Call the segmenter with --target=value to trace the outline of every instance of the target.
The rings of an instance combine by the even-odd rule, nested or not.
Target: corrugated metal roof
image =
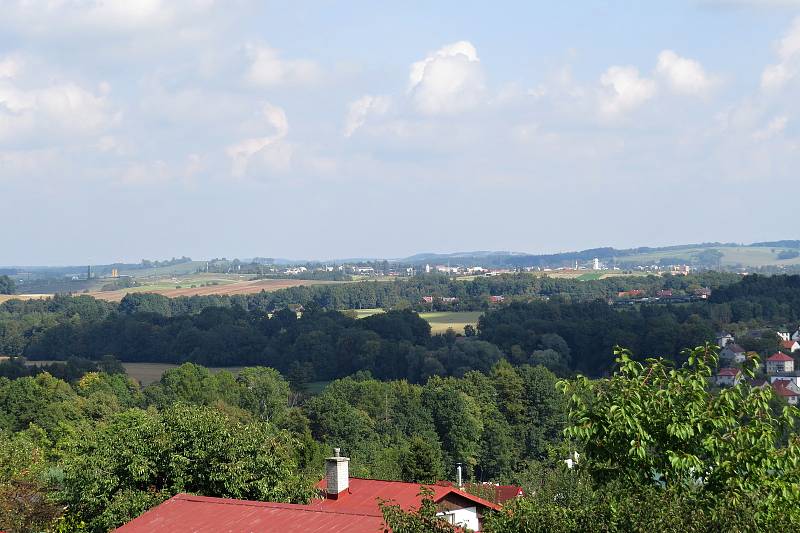
[[[349,478],[349,491],[339,495],[338,499],[330,499],[318,500],[312,503],[312,507],[335,510],[344,510],[365,513],[379,513],[378,499],[390,500],[405,510],[415,509],[419,507],[422,499],[419,495],[421,484],[395,481],[376,480],[359,478]],[[453,495],[472,501],[478,506],[489,509],[498,510],[499,506],[489,501],[451,486],[443,485],[424,485],[433,491],[432,500],[437,503],[448,496]],[[325,490],[327,480],[323,479],[317,484],[318,488]]]
[[[254,533],[258,532],[297,533],[329,532],[334,533],[376,533],[386,530],[382,527],[383,521],[380,515],[327,510],[310,506],[195,496],[179,494],[116,530],[120,533],[154,533],[159,532],[182,533]]]
[[[174,533],[245,533],[268,532],[292,533],[309,532],[327,532],[376,533],[387,530],[383,527],[383,518],[378,504],[379,499],[388,500],[406,510],[417,509],[421,503],[420,484],[355,478],[350,478],[348,491],[339,495],[338,499],[325,499],[315,500],[308,505],[302,505],[195,496],[184,494],[177,495],[116,530],[121,533],[169,532]],[[462,498],[480,508],[498,510],[500,506],[451,486],[430,485],[435,503],[450,497]],[[323,479],[317,486],[324,490],[326,485]]]

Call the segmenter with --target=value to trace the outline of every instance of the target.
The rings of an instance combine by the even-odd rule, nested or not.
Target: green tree
[[[297,463],[299,443],[288,434],[263,423],[242,424],[231,420],[217,410],[180,404],[159,413],[134,409],[113,416],[106,422],[82,429],[64,443],[63,486],[60,498],[69,505],[70,516],[86,521],[89,531],[104,532],[130,520],[148,508],[179,492],[188,492],[212,496],[285,502],[303,502],[312,494],[311,483],[299,474]]]
[[[711,518],[718,516],[717,502],[724,501],[735,507],[745,504],[753,507],[751,514],[756,523],[769,524],[780,518],[793,523],[800,521],[800,447],[797,436],[790,437],[786,446],[779,445],[784,431],[794,426],[794,419],[800,412],[789,405],[776,417],[770,405],[772,388],[754,388],[744,382],[715,393],[709,391],[708,382],[717,364],[717,347],[706,345],[686,353],[687,363],[676,368],[663,359],[649,359],[645,362],[634,361],[626,350],[616,351],[619,369],[612,377],[593,381],[584,377],[558,383],[560,388],[569,400],[569,423],[566,434],[582,453],[581,463],[598,483],[620,482],[635,491],[637,487],[661,486],[709,511]],[[751,360],[745,371],[751,375],[759,362]]]
[[[274,421],[282,419],[287,410],[290,391],[289,383],[283,378],[279,372],[271,368],[261,367],[244,368],[239,374],[236,380],[241,390],[239,404],[243,408],[248,410],[261,419],[267,421]]]
[[[438,441],[431,441],[420,436],[412,436],[409,440],[407,447],[401,453],[400,464],[402,479],[409,482],[426,483],[434,483],[444,478],[444,472],[441,447]]]
[[[0,278],[0,294],[14,294],[16,289],[14,281],[10,277],[6,275],[2,275]]]

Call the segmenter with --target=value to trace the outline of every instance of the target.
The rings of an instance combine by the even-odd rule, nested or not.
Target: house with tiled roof
[[[740,364],[744,362],[746,358],[746,350],[734,342],[728,342],[720,353],[720,359],[727,363],[738,363]]]
[[[182,494],[177,495],[116,530],[120,533],[210,533],[214,532],[237,533],[269,532],[280,533],[303,533],[313,531],[341,533],[377,533],[386,530],[378,501],[386,501],[407,511],[417,510],[421,505],[420,484],[391,481],[354,478],[349,477],[349,458],[341,457],[336,449],[334,456],[326,459],[326,477],[317,484],[322,496],[305,505],[205,497]],[[427,485],[438,514],[452,524],[475,531],[481,530],[485,513],[501,509],[499,505],[448,484]]]
[[[722,331],[724,332],[719,332],[716,336],[716,342],[720,349],[725,348],[729,344],[735,342],[735,338],[730,333]]]
[[[791,354],[799,350],[800,350],[800,343],[795,340],[781,340],[779,347],[780,350]]]
[[[778,380],[772,383],[773,389],[777,395],[783,398],[791,405],[798,405],[800,402],[800,388],[793,381]]]
[[[766,368],[767,374],[773,375],[783,373],[789,373],[794,372],[794,359],[790,356],[780,352],[778,352],[766,359]]]
[[[714,382],[719,386],[732,386],[738,384],[742,378],[742,374],[741,369],[729,367],[720,368],[714,378]]]

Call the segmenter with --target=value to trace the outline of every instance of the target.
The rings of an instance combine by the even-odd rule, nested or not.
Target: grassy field
[[[420,317],[424,319],[430,323],[432,334],[440,334],[451,328],[457,333],[463,333],[466,325],[470,324],[476,326],[479,318],[483,313],[479,311],[476,312],[469,311],[465,312],[438,312],[420,313]]]
[[[377,314],[386,312],[380,308],[368,308],[366,309],[360,309],[352,310],[355,314],[357,319],[368,317]]]
[[[463,329],[467,324],[476,325],[479,317],[484,313],[480,312],[427,312],[418,314],[431,325],[431,330],[432,334],[437,334],[444,333],[447,329],[451,328],[458,333],[463,333]],[[356,318],[365,318],[385,311],[379,308],[370,308],[364,309],[351,310],[356,313]]]
[[[618,260],[627,262],[655,263],[664,258],[679,258],[689,263],[693,256],[704,251],[712,249],[717,250],[723,254],[721,262],[723,266],[734,266],[740,264],[744,266],[757,267],[772,265],[800,265],[800,257],[786,260],[777,260],[777,254],[784,248],[754,247],[715,247],[713,248],[689,248],[648,253],[619,257]]]
[[[318,280],[272,279],[253,280],[236,280],[218,276],[211,278],[196,276],[171,280],[161,280],[147,285],[113,291],[89,293],[96,298],[111,301],[119,301],[127,294],[133,292],[147,292],[161,294],[168,297],[190,296],[197,295],[221,295],[250,294],[264,291],[272,291],[299,286],[306,286],[335,283],[347,283]]]
[[[15,299],[24,300],[39,299],[48,298],[54,296],[51,294],[16,294],[14,295],[0,295],[0,303],[3,303],[9,300]]]

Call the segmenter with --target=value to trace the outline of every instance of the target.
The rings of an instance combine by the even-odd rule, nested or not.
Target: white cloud
[[[270,135],[245,139],[227,148],[226,152],[232,161],[232,174],[237,177],[245,175],[251,160],[256,158],[274,168],[284,169],[288,167],[291,157],[291,147],[282,142],[288,133],[289,127],[286,115],[282,108],[265,103],[263,110],[263,118],[274,131]]]
[[[615,117],[634,110],[639,107],[656,94],[656,83],[651,79],[640,77],[638,69],[632,66],[612,66],[605,71],[601,77],[600,82],[603,87],[600,98],[600,113],[607,117]]]
[[[245,76],[248,81],[256,85],[267,86],[286,84],[301,84],[312,83],[320,78],[320,69],[315,62],[303,59],[285,59],[281,58],[279,51],[269,47],[260,45],[252,45],[247,48],[247,53],[250,59],[250,64]]]
[[[411,65],[409,77],[409,91],[418,110],[427,114],[448,113],[455,113],[472,108],[481,101],[485,88],[484,76],[475,47],[469,41],[460,41],[445,46],[430,54],[426,58]]]
[[[761,80],[761,88],[767,90],[776,90],[781,88],[792,79],[800,72],[800,17],[795,18],[791,27],[778,44],[777,48],[778,62],[775,64],[769,65],[763,70]]]
[[[672,90],[678,93],[693,95],[700,95],[705,94],[712,88],[714,81],[705,71],[703,67],[698,61],[680,56],[671,50],[664,50],[659,54],[656,69],[656,73],[664,79]]]
[[[46,33],[71,29],[89,29],[104,32],[144,30],[154,30],[185,22],[188,18],[204,14],[217,3],[212,0],[17,0],[3,2],[4,18],[3,23],[25,33]]]
[[[345,120],[344,133],[345,137],[350,137],[365,123],[369,115],[382,115],[386,113],[390,107],[391,99],[386,96],[381,96],[365,95],[360,98],[350,103],[347,116]]]
[[[788,118],[785,116],[778,116],[771,120],[764,128],[757,131],[753,134],[753,139],[757,141],[765,141],[773,138],[783,133],[788,123]]]
[[[39,145],[73,140],[77,136],[85,136],[100,133],[117,121],[118,115],[111,111],[107,98],[110,87],[103,83],[96,93],[71,81],[51,81],[43,85],[24,76],[24,64],[21,60],[0,60],[0,143],[12,142],[16,144],[34,143]]]
[[[11,57],[0,60],[0,78],[7,78],[11,79],[16,77],[20,70],[20,65],[19,61]]]

